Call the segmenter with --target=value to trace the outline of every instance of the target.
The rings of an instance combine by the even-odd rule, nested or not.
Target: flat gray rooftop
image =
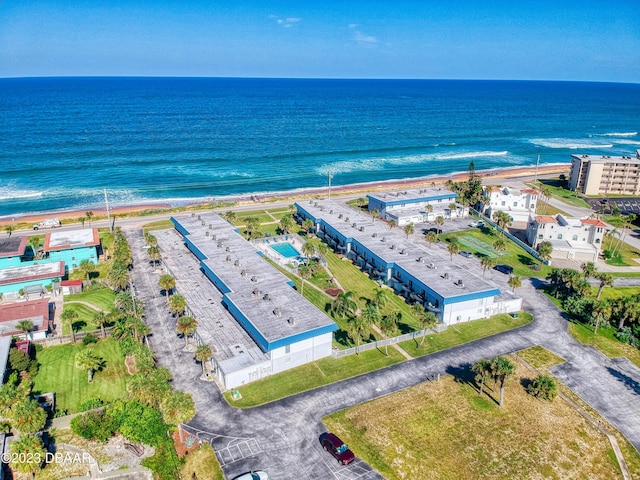
[[[426,284],[435,292],[444,298],[450,298],[473,293],[496,291],[495,287],[461,266],[452,262],[449,256],[443,256],[425,247],[416,244],[407,239],[400,228],[390,229],[387,224],[379,220],[374,222],[370,216],[327,200],[314,200],[297,203],[314,217],[320,218],[347,237],[355,240],[387,263],[394,263],[419,280]],[[463,286],[459,286],[453,283],[462,280]]]
[[[99,245],[99,239],[97,229],[91,228],[86,229],[65,231],[56,231],[48,233],[46,238],[44,247],[45,251],[63,248],[83,247]]]
[[[373,193],[367,195],[367,197],[375,199],[382,202],[397,202],[403,200],[409,202],[426,201],[430,198],[449,197],[457,197],[458,194],[441,187],[424,187],[422,188],[418,188],[402,190],[393,192]]]
[[[13,235],[9,237],[0,237],[0,258],[4,257],[8,257],[19,256],[23,255],[28,240],[27,237],[17,236]]]
[[[0,270],[0,284],[7,284],[16,283],[24,281],[61,277],[65,275],[64,266],[64,262],[54,262],[42,263],[19,267],[11,267]]]
[[[615,163],[636,164],[640,164],[640,159],[630,156],[616,156],[602,155],[598,156],[596,155],[576,154],[571,156],[582,161],[589,161],[593,163]]]
[[[215,213],[203,213],[198,216],[184,215],[174,217],[179,224],[189,232],[188,239],[207,257],[203,262],[226,286],[230,291],[227,296],[260,334],[269,343],[320,329],[331,331],[337,329],[336,324],[325,314],[294,290],[286,276],[258,255],[256,247],[242,237],[232,225]]]
[[[221,304],[222,295],[200,269],[199,261],[185,245],[179,233],[173,229],[153,232],[163,255],[163,261],[175,278],[178,291],[184,296],[189,308],[198,322],[197,332],[203,342],[211,347],[216,361],[227,372],[264,362],[268,359],[252,339]]]

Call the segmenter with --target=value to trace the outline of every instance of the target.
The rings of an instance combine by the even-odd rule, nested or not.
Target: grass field
[[[191,479],[196,478],[200,480],[224,480],[224,476],[218,460],[211,446],[207,443],[203,443],[201,447],[190,453],[186,456],[184,465],[181,470],[181,475],[183,479]]]
[[[587,202],[583,200],[579,194],[564,187],[562,182],[558,179],[544,179],[539,182],[549,189],[552,196],[557,198],[568,204],[580,207],[591,208],[591,207]],[[535,189],[540,187],[532,185]]]
[[[95,397],[108,401],[123,397],[125,393],[125,380],[127,373],[123,357],[120,352],[118,344],[114,339],[107,339],[91,346],[86,347],[81,344],[70,344],[45,348],[37,353],[37,360],[40,364],[39,374],[35,377],[33,391],[42,393],[53,391],[56,395],[56,410],[66,410],[70,413],[77,412],[80,404],[85,399]],[[106,361],[106,367],[103,371],[95,373],[93,382],[89,384],[87,378],[87,372],[76,367],[75,362],[76,355],[88,347],[97,355],[103,357]]]
[[[622,242],[616,249],[620,256],[606,260],[605,263],[615,266],[639,266],[640,264],[637,260],[640,260],[640,252],[635,248],[626,243]],[[604,237],[603,244],[603,250],[612,250],[617,244],[619,238],[608,235]]]
[[[89,290],[78,294],[66,295],[64,299],[66,303],[76,301],[89,303],[105,311],[110,311],[114,306],[115,292],[107,287],[103,289],[95,290]]]
[[[531,269],[529,265],[539,264],[539,262],[527,252],[506,237],[501,235],[493,229],[486,227],[469,230],[449,233],[441,235],[441,239],[445,241],[467,237],[473,238],[487,245],[492,245],[496,240],[500,239],[504,240],[506,248],[504,253],[508,254],[499,257],[498,261],[500,264],[511,265],[514,269],[513,275],[523,277],[545,277],[551,269],[548,265],[541,265],[541,269],[537,271]],[[475,253],[480,258],[484,252],[480,252],[471,245],[466,248]]]
[[[615,299],[623,297],[636,295],[640,294],[640,287],[617,287],[613,288],[607,287],[603,289],[601,296],[601,300]],[[593,296],[597,295],[598,287],[593,287]]]
[[[619,468],[606,437],[563,401],[547,402],[535,399],[526,393],[523,384],[531,380],[532,375],[523,367],[517,366],[516,377],[507,384],[504,408],[497,405],[499,393],[497,388],[480,397],[469,372],[463,372],[455,378],[447,375],[438,382],[427,383],[336,413],[324,419],[326,425],[349,445],[356,455],[371,464],[387,479],[497,479],[572,478],[606,479],[620,478]]]
[[[570,322],[568,326],[570,334],[580,343],[594,346],[610,358],[625,357],[640,369],[640,350],[630,345],[620,342],[613,335],[615,328],[599,328],[597,334],[593,334],[593,327],[579,323],[574,322]]]
[[[99,325],[94,322],[94,318],[98,310],[97,309],[109,312],[114,308],[115,293],[109,288],[97,290],[91,290],[76,294],[65,296],[65,303],[64,308],[75,311],[78,315],[78,319],[74,324],[74,328],[76,332],[91,331],[99,329]],[[69,328],[66,324],[62,324],[63,334],[70,334]],[[73,302],[84,302],[93,305],[95,308],[79,303]]]

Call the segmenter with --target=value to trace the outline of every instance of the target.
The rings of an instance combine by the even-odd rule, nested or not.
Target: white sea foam
[[[618,139],[616,139],[615,142],[616,145],[640,145],[640,138],[636,140]]]
[[[610,132],[612,133],[595,134],[596,136],[613,137],[628,137],[635,136],[639,133],[637,132]]]
[[[35,198],[43,197],[42,196],[44,192],[40,191],[30,190],[17,188],[13,185],[8,185],[0,188],[0,201]]]
[[[455,154],[445,155],[438,155],[435,157],[439,160],[462,159],[470,158],[483,157],[490,157],[503,156],[508,155],[509,151],[479,151],[475,152],[467,152]]]
[[[590,142],[583,140],[560,138],[544,138],[540,139],[529,139],[530,144],[531,143],[549,148],[564,149],[578,149],[601,148],[612,148],[614,144],[595,142]]]

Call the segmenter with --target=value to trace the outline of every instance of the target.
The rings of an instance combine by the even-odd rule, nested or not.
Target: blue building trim
[[[230,293],[231,289],[223,282],[205,262],[200,261],[201,269],[207,278],[224,294]]]
[[[263,352],[269,351],[269,344],[267,340],[226,294],[223,297],[223,302],[229,311],[239,324],[240,324],[256,343]]]
[[[369,202],[384,207],[399,205],[409,205],[413,204],[447,199],[454,199],[458,197],[458,194],[451,192],[452,193],[431,196],[397,200],[391,200],[387,201],[367,195]]]
[[[304,332],[288,337],[283,338],[275,341],[268,344],[269,346],[269,350],[273,350],[275,349],[284,347],[293,343],[299,342],[313,338],[323,334],[332,333],[340,328],[334,323],[334,324],[322,327]]]
[[[170,220],[174,225],[174,227],[178,232],[184,236],[188,236],[190,233],[187,229],[180,224],[178,220],[171,216]]]
[[[208,257],[202,252],[199,249],[188,237],[184,237],[183,239],[185,243],[188,248],[198,259],[199,260],[206,260]]]
[[[443,303],[446,305],[450,304],[464,302],[464,301],[475,300],[490,297],[496,296],[500,294],[500,289],[491,289],[493,290],[488,290],[455,296],[445,298]]]

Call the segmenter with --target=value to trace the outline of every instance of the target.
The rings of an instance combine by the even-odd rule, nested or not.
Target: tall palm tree
[[[85,213],[86,218],[90,223],[90,227],[91,225],[92,219],[94,216],[93,212],[89,211]]]
[[[423,332],[422,338],[420,344],[417,346],[421,347],[423,344],[426,337],[426,330],[432,329],[438,323],[438,319],[436,315],[432,312],[425,309],[420,303],[414,303],[411,308],[413,313],[416,317],[419,323],[420,327]]]
[[[308,236],[310,231],[315,227],[314,222],[310,219],[306,218],[302,223],[301,226],[306,235]]]
[[[286,214],[281,217],[279,224],[279,227],[282,232],[286,234],[290,233],[291,229],[295,223],[295,222],[292,215],[290,214]]]
[[[432,231],[430,231],[425,235],[425,239],[428,243],[429,241],[430,246],[437,240],[437,236],[436,232]]]
[[[443,226],[445,222],[445,218],[442,216],[438,216],[435,218],[436,230],[436,241],[438,237]]]
[[[153,235],[148,232],[144,235],[146,243],[149,247],[156,247],[158,244],[157,238]]]
[[[30,320],[21,320],[17,323],[16,327],[19,331],[23,332],[25,336],[25,341],[26,339],[27,341],[29,332],[33,331],[34,329],[34,325],[32,321]]]
[[[581,272],[582,270],[584,276],[584,280],[587,280],[592,277],[595,277],[597,273],[597,270],[595,265],[594,262],[587,262],[581,264]]]
[[[361,315],[370,325],[377,324],[380,319],[380,312],[378,308],[370,302],[367,303],[362,311]]]
[[[230,223],[232,223],[236,221],[237,220],[237,216],[235,212],[230,210],[221,215]]]
[[[503,236],[504,230],[511,225],[511,218],[509,214],[505,212],[501,211],[496,211],[493,215],[493,219],[500,229]]]
[[[107,278],[109,285],[115,290],[120,291],[126,289],[129,283],[129,272],[126,266],[121,262],[114,261],[111,266],[108,273]]]
[[[600,282],[599,284],[599,288],[596,299],[599,300],[603,290],[605,287],[614,285],[613,284],[613,277],[611,274],[603,272],[599,272],[596,277]]]
[[[591,314],[591,322],[594,326],[594,335],[597,334],[598,327],[603,323],[608,324],[611,316],[612,311],[612,307],[608,301],[596,301],[593,306]]]
[[[201,362],[202,367],[203,375],[205,374],[205,363],[212,355],[212,350],[210,346],[206,345],[201,345],[196,348],[195,357],[197,361]]]
[[[358,308],[357,304],[354,299],[354,292],[348,291],[338,294],[338,295],[331,305],[331,310],[333,314],[343,318],[349,315],[355,315]]]
[[[506,243],[504,239],[498,238],[500,239],[495,240],[492,245],[494,250],[500,255],[502,253],[506,250]]]
[[[371,303],[377,307],[378,308],[384,307],[387,303],[389,298],[387,294],[387,291],[381,288],[376,288],[374,292],[374,295],[372,299],[371,298]]]
[[[453,213],[456,212],[457,207],[456,203],[453,203],[453,202],[448,205],[450,212],[450,218],[454,217],[453,216]]]
[[[94,263],[87,259],[83,259],[79,264],[77,268],[81,271],[88,281],[90,280],[90,274],[96,271],[96,266]]]
[[[149,260],[153,263],[154,267],[159,262],[162,257],[161,258],[161,253],[159,248],[156,244],[155,246],[150,246],[147,250],[147,254],[149,258]]]
[[[166,424],[173,425],[177,425],[181,444],[183,440],[181,424],[189,422],[194,417],[196,412],[195,407],[195,403],[191,394],[177,390],[175,391],[171,391],[164,399],[161,405],[161,413]]]
[[[457,254],[460,250],[459,245],[457,241],[451,241],[447,248],[449,253],[450,253],[451,261],[453,261],[453,255]]]
[[[11,225],[7,225],[6,227],[5,225],[5,230],[9,237],[11,237],[12,233],[13,232],[15,228]]]
[[[171,275],[167,274],[164,274],[160,276],[158,283],[159,287],[164,291],[168,302],[171,291],[175,288],[176,282],[175,278]]]
[[[405,234],[407,239],[408,239],[409,235],[410,235],[414,233],[414,225],[413,223],[409,223],[404,226],[403,230]]]
[[[515,289],[520,288],[520,287],[522,283],[521,278],[517,276],[511,276],[508,281],[508,285],[513,289],[511,290],[515,292]]]
[[[500,397],[499,406],[502,407],[504,399],[504,389],[509,378],[515,374],[515,366],[508,358],[501,356],[497,356],[492,359],[491,366],[491,370],[493,375],[498,381],[500,385]]]
[[[495,261],[495,257],[485,256],[484,255],[481,259],[481,265],[483,269],[483,277],[484,275],[486,270],[492,268],[493,268]]]
[[[380,322],[380,329],[387,339],[385,343],[385,355],[388,356],[388,337],[392,335],[396,331],[397,327],[398,314],[396,312],[391,314],[383,316]]]
[[[390,230],[397,226],[397,222],[395,220],[391,219],[388,222],[388,223]]]
[[[106,337],[105,330],[105,324],[109,322],[109,316],[106,312],[102,311],[98,311],[94,316],[93,319],[96,324],[100,326],[102,339]]]
[[[313,272],[311,268],[307,265],[303,264],[298,266],[297,273],[298,275],[301,279],[301,295],[304,296],[304,287],[305,281],[311,278]]]
[[[69,326],[70,332],[72,336],[72,342],[75,343],[75,336],[74,323],[79,319],[78,313],[74,310],[65,307],[61,315],[61,319],[63,323]]]
[[[106,362],[104,358],[94,354],[91,350],[86,350],[79,353],[76,357],[76,366],[81,369],[87,371],[88,375],[88,383],[92,383],[94,372],[101,370],[106,366]]]
[[[476,373],[476,381],[479,381],[480,383],[479,395],[481,396],[483,392],[483,388],[484,384],[491,376],[491,367],[492,365],[490,361],[486,359],[482,359],[474,363],[472,367],[472,371]]]
[[[538,254],[541,260],[546,261],[550,260],[552,255],[553,249],[552,243],[548,241],[544,241],[539,244],[537,248]]]
[[[369,212],[372,218],[372,221],[375,222],[375,219],[379,217],[380,213],[379,214],[379,210],[374,208]]]
[[[196,332],[198,324],[197,320],[193,317],[185,315],[179,318],[176,327],[178,333],[184,336],[185,342],[185,347],[189,346],[188,345],[188,338]]]
[[[356,353],[359,354],[358,350],[359,350],[360,341],[368,339],[370,335],[370,324],[368,320],[363,317],[359,315],[355,315],[349,319],[349,327],[348,331],[349,335],[356,343]]]

